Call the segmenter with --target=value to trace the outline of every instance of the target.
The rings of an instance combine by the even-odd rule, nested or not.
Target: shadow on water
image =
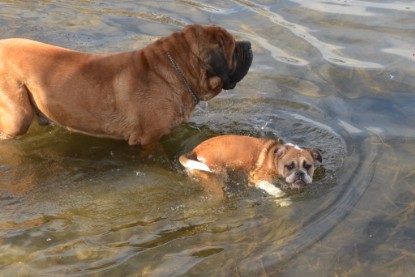
[[[353,209],[372,182],[377,161],[382,145],[377,137],[359,133],[358,137],[350,133],[350,127],[353,131],[353,126],[349,125],[347,130],[336,121],[328,122],[331,125],[325,125],[327,122],[314,122],[298,110],[312,111],[314,119],[318,110],[303,105],[302,109],[298,109],[300,104],[294,102],[290,104],[286,101],[275,101],[269,100],[259,106],[260,111],[254,111],[248,116],[244,113],[244,124],[238,123],[238,133],[274,138],[278,137],[287,141],[284,136],[289,136],[301,145],[307,143],[313,143],[312,147],[316,147],[323,150],[324,170],[320,180],[317,176],[314,188],[299,196],[293,197],[293,201],[316,201],[320,204],[303,207],[296,210],[295,218],[301,218],[301,224],[295,227],[295,231],[273,241],[263,242],[262,246],[257,249],[253,248],[247,258],[242,258],[237,272],[242,276],[257,276],[265,271],[269,274],[277,273],[283,269],[286,263],[322,239],[334,229]],[[227,112],[216,115],[209,114],[209,119],[223,128],[225,133],[234,132],[232,125],[228,131],[224,122],[229,122],[229,118],[235,118],[235,111],[227,108]],[[261,233],[274,232],[276,223],[269,222],[261,227]],[[193,136],[186,136],[185,144],[194,145]],[[226,259],[228,254],[218,254],[217,259]],[[229,107],[233,106],[227,101],[221,101],[220,104]],[[289,110],[290,105],[295,107],[296,113],[292,114]],[[307,134],[306,141],[303,134]],[[199,122],[204,120],[198,117]],[[250,107],[255,106],[250,103]],[[296,134],[301,134],[297,138]],[[277,109],[281,106],[282,110]]]
[[[261,261],[261,266],[280,265],[317,241],[328,232],[347,214],[364,190],[374,153],[372,148],[365,147],[362,153],[355,144],[348,144],[351,140],[340,126],[331,126],[308,118],[324,118],[322,112],[311,105],[301,104],[284,100],[245,100],[244,107],[232,104],[239,101],[237,96],[215,100],[199,108],[194,115],[195,122],[179,128],[161,142],[165,150],[162,154],[143,155],[123,142],[88,137],[52,127],[42,128],[33,126],[29,134],[18,140],[6,142],[0,149],[3,164],[8,166],[7,180],[2,177],[2,183],[11,182],[3,190],[10,189],[8,196],[3,193],[3,214],[2,233],[7,234],[7,230],[21,230],[4,240],[9,245],[19,245],[18,241],[30,241],[28,250],[38,248],[43,238],[55,246],[44,248],[33,261],[45,265],[63,255],[67,256],[65,264],[73,264],[69,272],[81,271],[96,272],[103,270],[116,273],[140,270],[146,265],[157,273],[170,269],[170,259],[166,256],[165,264],[157,265],[147,260],[149,250],[154,255],[165,255],[171,251],[171,244],[182,250],[183,261],[174,261],[196,272],[206,264],[234,255],[243,260],[238,268],[241,273],[258,272],[254,265]],[[234,191],[228,202],[214,207],[197,185],[188,180],[177,162],[177,157],[208,137],[226,133],[234,133],[267,137],[321,149],[324,157],[323,171],[308,191],[293,197],[295,205],[299,204],[295,217],[300,217],[302,224],[291,227],[286,226],[293,218],[289,211],[279,210],[274,202],[258,191],[250,191],[245,188]],[[236,247],[231,242],[251,238],[245,232],[257,236],[261,233],[271,233],[280,228],[284,239],[276,245],[273,237],[266,236],[238,254],[240,245]],[[314,200],[322,203],[309,214],[302,214],[308,203],[312,205]],[[275,226],[274,217],[280,213],[283,228]],[[339,169],[346,166],[351,170],[337,175]],[[40,240],[28,239],[26,232],[30,237],[38,235]],[[23,168],[28,173],[23,172],[23,178],[17,173]],[[101,251],[100,243],[110,248]],[[61,238],[62,242],[55,241],[58,234]],[[93,263],[87,266],[82,259]],[[49,272],[63,272],[57,268]],[[192,244],[182,248],[181,243]],[[143,263],[136,264],[139,256]],[[193,243],[204,245],[196,248]],[[362,140],[362,145],[369,144]],[[92,224],[97,226],[90,230]]]
[[[302,222],[299,233],[286,237],[282,243],[275,246],[271,246],[256,253],[260,258],[248,259],[244,261],[239,269],[240,273],[244,276],[253,276],[250,274],[259,274],[265,267],[271,275],[282,270],[285,264],[290,262],[290,260],[321,240],[335,228],[352,210],[358,202],[372,181],[373,177],[375,164],[378,157],[378,150],[376,146],[376,142],[371,139],[361,139],[356,141],[357,145],[346,145],[350,148],[353,148],[346,157],[343,166],[349,170],[337,175],[337,187],[331,190],[330,196],[320,202],[322,203],[310,213],[304,216]]]

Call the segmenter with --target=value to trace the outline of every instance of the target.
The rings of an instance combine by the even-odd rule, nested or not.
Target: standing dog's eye
[[[287,165],[284,166],[290,171],[293,169],[294,169],[295,165],[293,161],[292,163],[291,163]]]

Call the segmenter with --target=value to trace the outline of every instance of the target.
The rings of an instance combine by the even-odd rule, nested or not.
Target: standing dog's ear
[[[207,71],[210,78],[216,76],[220,78],[223,83],[223,89],[232,89],[235,87],[236,83],[231,86],[230,87],[229,80],[230,82],[229,73],[228,63],[227,61],[224,53],[220,49],[218,50],[212,50],[208,55],[208,62],[209,66]]]
[[[209,77],[218,76],[222,80],[223,84],[223,89],[228,90],[233,89],[239,81],[243,79],[248,72],[253,60],[253,55],[251,50],[251,46],[250,42],[246,41],[239,41],[236,42],[234,51],[232,57],[232,61],[233,67],[231,70],[228,66],[228,62],[225,54],[221,48],[215,50],[211,50],[208,55],[209,65],[208,71]]]

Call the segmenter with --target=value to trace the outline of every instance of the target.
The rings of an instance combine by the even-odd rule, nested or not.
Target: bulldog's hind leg
[[[187,173],[197,181],[203,188],[206,193],[210,196],[217,200],[223,200],[225,196],[223,189],[226,181],[227,177],[226,171],[217,171],[213,172],[209,167],[209,166],[197,160],[196,154],[192,152],[184,154],[179,157],[179,161],[186,169]]]
[[[197,170],[193,170],[190,174],[192,177],[196,179],[198,183],[202,186],[204,191],[211,197],[212,197],[217,200],[223,200],[225,196],[224,191],[224,181],[225,183],[224,176],[221,175],[223,174],[218,174]]]
[[[16,83],[12,85],[7,83],[6,80],[0,80],[0,139],[9,139],[26,133],[34,117],[34,112],[29,97],[29,93],[26,87],[22,84]]]

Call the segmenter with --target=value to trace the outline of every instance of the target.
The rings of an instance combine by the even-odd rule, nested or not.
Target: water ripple
[[[294,35],[302,40],[304,40],[319,51],[325,60],[329,61],[329,62],[344,66],[349,66],[365,68],[381,68],[382,65],[372,62],[362,61],[336,54],[336,52],[340,52],[344,47],[337,45],[326,43],[320,40],[311,34],[314,31],[302,25],[290,22],[286,20],[281,16],[262,6],[247,0],[233,0],[236,2],[247,7],[256,13],[266,17],[273,23],[284,28],[289,30]],[[256,39],[266,49],[270,50],[275,50],[276,47],[272,47],[262,39]],[[278,59],[279,56],[287,56],[285,55],[281,55],[282,51],[276,51],[275,53],[271,51],[273,58],[277,57],[277,60],[283,61],[282,59]],[[305,62],[300,62],[299,65],[305,65]],[[301,59],[293,59],[297,60],[301,61]]]
[[[343,1],[333,0],[316,1],[298,0],[289,0],[298,4],[303,7],[308,9],[326,13],[332,13],[344,15],[363,16],[367,17],[371,17],[379,15],[381,10],[392,11],[415,11],[415,4],[410,2],[402,2],[386,3],[370,1],[363,1],[347,0]]]

